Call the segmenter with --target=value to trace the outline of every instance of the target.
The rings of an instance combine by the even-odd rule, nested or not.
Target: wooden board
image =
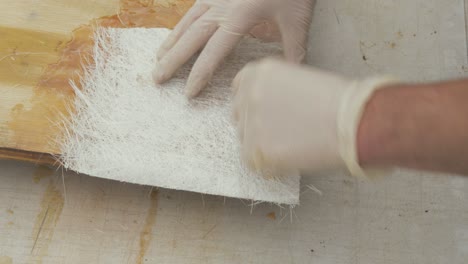
[[[79,82],[79,77],[87,63],[92,63],[91,57],[93,28],[98,26],[121,27],[172,27],[194,2],[190,0],[153,1],[124,0],[120,1],[93,0],[77,1],[49,0],[44,1],[20,0],[1,8],[0,15],[0,84],[0,158],[15,159],[47,163],[54,162],[53,155],[61,154],[57,143],[62,134],[62,120],[67,116],[73,94],[69,81]]]

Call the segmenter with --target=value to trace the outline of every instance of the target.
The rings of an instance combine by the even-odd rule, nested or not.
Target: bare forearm
[[[396,85],[392,87],[384,88],[377,91],[366,106],[359,128],[357,141],[359,158],[361,165],[398,166],[420,169],[455,173],[468,174],[468,80],[462,80],[433,84],[407,85]]]

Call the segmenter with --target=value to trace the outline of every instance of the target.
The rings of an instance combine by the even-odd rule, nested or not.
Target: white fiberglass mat
[[[94,52],[95,65],[87,70],[82,79],[81,88],[76,88],[76,98],[70,120],[66,122],[67,134],[62,144],[62,163],[68,169],[98,177],[134,183],[195,192],[286,204],[299,204],[299,175],[290,175],[268,179],[247,169],[242,162],[239,153],[240,148],[235,129],[231,123],[231,98],[230,85],[234,76],[245,63],[251,60],[280,52],[278,45],[261,43],[252,39],[245,39],[217,72],[209,88],[194,100],[188,102],[183,93],[191,65],[183,67],[173,79],[157,88],[152,79],[152,71],[156,63],[155,53],[170,31],[166,29],[110,29],[97,29]]]

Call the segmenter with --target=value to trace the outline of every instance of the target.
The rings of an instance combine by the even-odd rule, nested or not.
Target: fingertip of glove
[[[196,84],[192,84],[189,82],[186,87],[185,91],[185,95],[188,99],[192,99],[197,96],[201,88],[199,88]]]
[[[153,79],[153,80],[156,84],[160,84],[166,81],[169,77],[165,71],[159,66],[161,65],[157,65],[153,71],[152,75]]]
[[[192,89],[186,89],[185,91],[185,95],[187,98],[188,99],[193,99],[198,93],[193,91]]]
[[[154,70],[152,74],[153,80],[155,84],[161,84],[161,77],[158,71],[156,70]]]
[[[187,83],[185,93],[188,98],[193,98],[197,96],[200,92],[207,84],[211,76],[207,76],[204,74],[194,74],[192,73],[189,77]]]

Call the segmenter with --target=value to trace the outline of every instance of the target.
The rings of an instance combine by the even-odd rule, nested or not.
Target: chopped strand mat
[[[217,72],[207,90],[199,97],[189,102],[184,95],[184,87],[193,61],[180,70],[172,80],[158,88],[152,81],[152,71],[156,63],[156,50],[171,31],[164,29],[100,29],[95,33],[94,65],[87,70],[81,81],[81,88],[74,86],[76,97],[70,119],[65,120],[67,135],[62,141],[62,162],[65,168],[93,176],[127,182],[202,193],[292,205],[299,203],[299,174],[284,176],[266,177],[248,170],[241,161],[238,141],[235,128],[231,124],[231,98],[230,85],[234,76],[246,62],[282,51],[277,45],[261,43],[252,39],[245,39]]]

